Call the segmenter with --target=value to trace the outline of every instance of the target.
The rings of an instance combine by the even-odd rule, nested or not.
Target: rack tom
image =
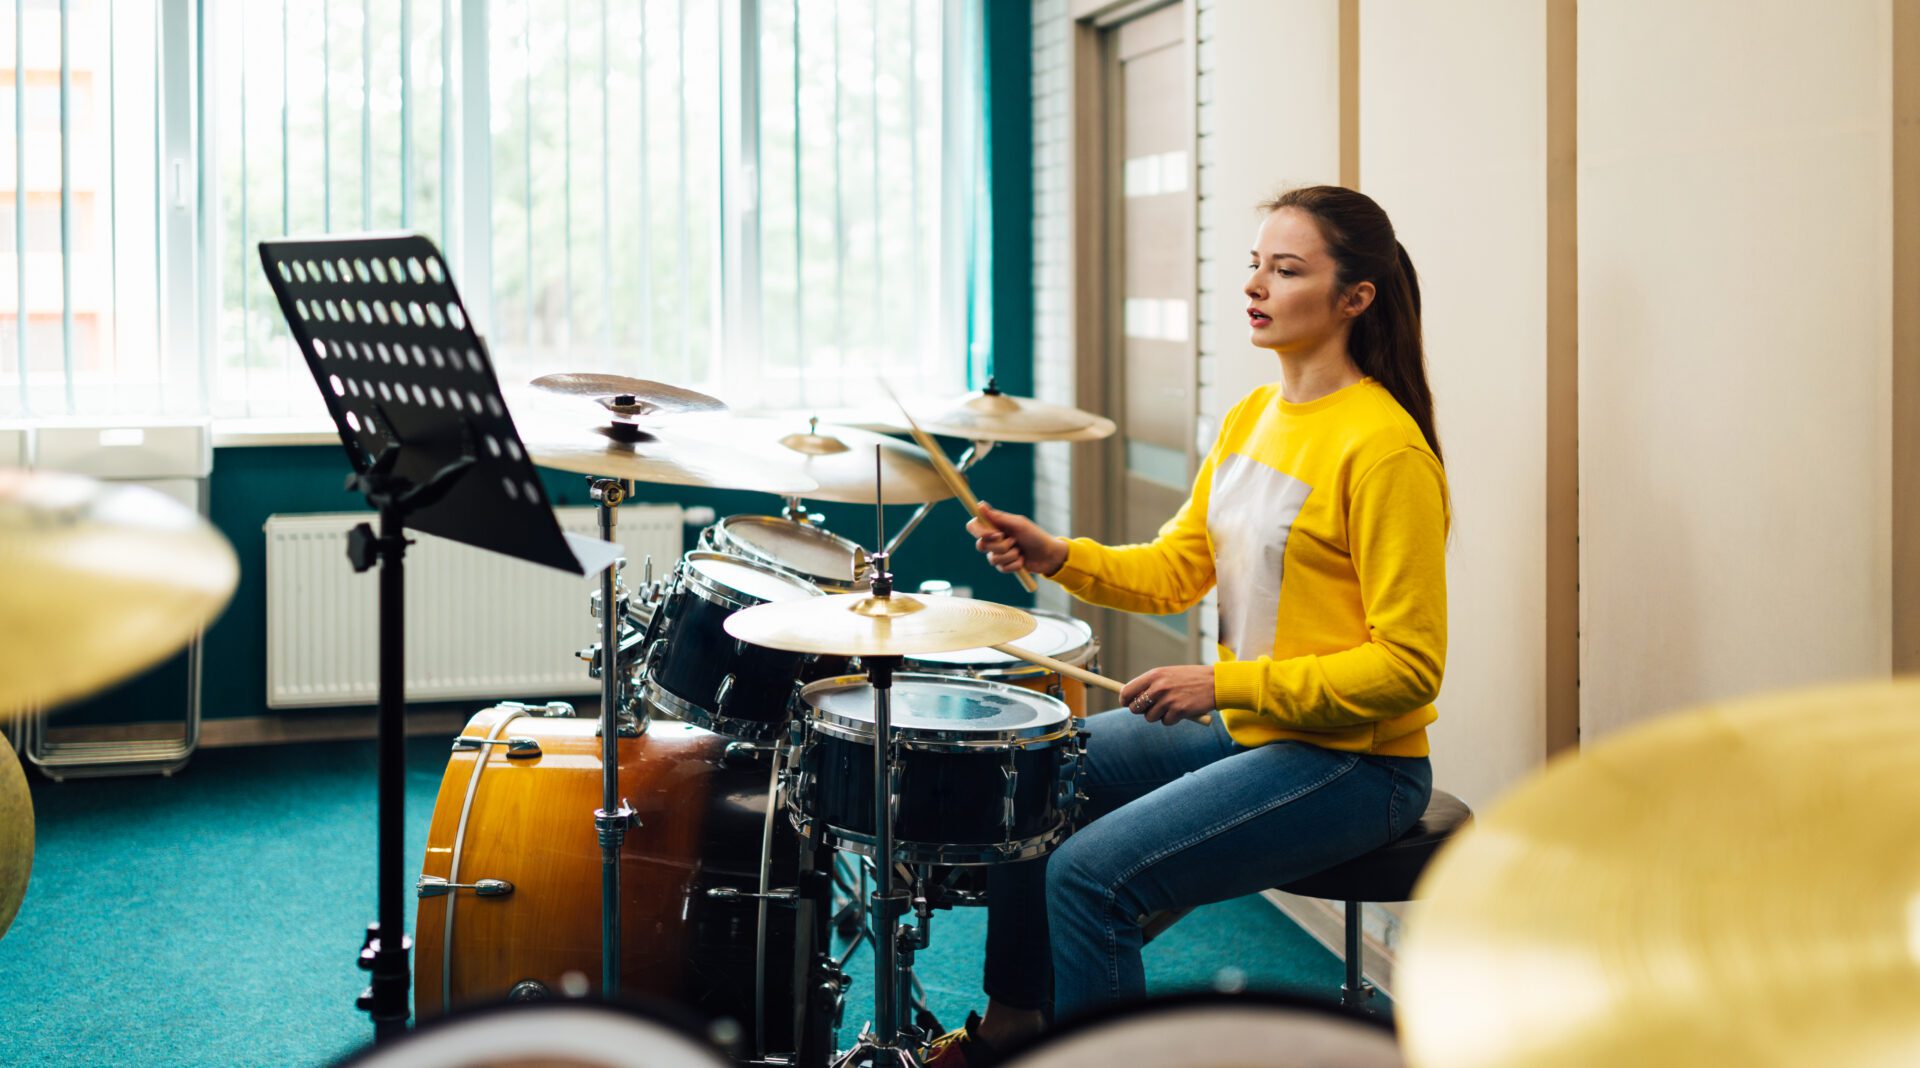
[[[1076,806],[1081,749],[1066,704],[1047,695],[996,681],[901,673],[893,681],[890,718],[898,750],[898,785],[894,835],[897,861],[940,865],[977,865],[1022,860],[1046,854],[1063,839]],[[874,850],[874,693],[865,676],[847,676],[810,683],[798,693],[805,712],[796,764],[799,770],[787,806],[803,839],[870,856]]]
[[[724,632],[724,620],[736,611],[762,604],[823,596],[820,590],[803,579],[755,561],[716,552],[692,551],[684,555],[659,609],[653,614],[644,660],[644,697],[651,706],[679,719],[740,740],[766,740],[784,735],[794,687],[802,681],[845,672],[849,661],[766,648],[739,641]]]
[[[863,587],[866,551],[856,543],[817,526],[774,516],[738,515],[725,518],[701,532],[701,547],[746,559],[799,575],[827,593],[847,593]]]
[[[1075,717],[1087,715],[1086,684],[987,647],[959,651],[905,658],[905,670],[923,674],[957,676],[1005,683],[1047,694],[1064,701]],[[1090,671],[1098,672],[1099,643],[1088,624],[1066,614],[1034,609],[1035,631],[1017,642],[1018,646]]]

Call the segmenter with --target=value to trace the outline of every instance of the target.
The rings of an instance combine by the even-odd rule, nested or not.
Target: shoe
[[[963,1027],[945,1033],[934,1039],[929,1045],[926,1057],[922,1062],[924,1068],[991,1068],[1001,1062],[1002,1055],[978,1036],[979,1014],[970,1012]]]

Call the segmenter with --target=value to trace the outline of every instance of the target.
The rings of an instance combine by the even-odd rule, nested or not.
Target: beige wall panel
[[[1421,277],[1430,379],[1452,496],[1453,532],[1449,555],[1449,655],[1436,726],[1430,731],[1437,785],[1482,804],[1540,764],[1544,751],[1546,199],[1545,12],[1531,0],[1485,0],[1437,5],[1405,0],[1369,0],[1360,8],[1360,171],[1363,189],[1387,210]]]
[[[1582,741],[1700,700],[1823,680],[1886,673],[1890,655],[1890,55],[1888,2],[1617,1],[1579,6],[1579,223],[1583,654]]]
[[[1210,42],[1210,130],[1201,151],[1209,167],[1199,255],[1202,266],[1199,340],[1202,356],[1203,416],[1216,418],[1251,389],[1280,377],[1276,358],[1247,344],[1244,287],[1247,258],[1257,224],[1252,205],[1285,187],[1336,181],[1339,165],[1338,0],[1217,0],[1211,11],[1215,33]]]

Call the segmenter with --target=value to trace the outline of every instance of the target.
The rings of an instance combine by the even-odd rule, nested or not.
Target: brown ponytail
[[[1445,463],[1435,426],[1432,400],[1426,373],[1421,324],[1421,301],[1417,272],[1405,248],[1400,244],[1384,211],[1366,195],[1338,186],[1312,186],[1292,190],[1258,205],[1262,216],[1284,208],[1295,208],[1314,218],[1336,264],[1336,283],[1341,292],[1362,281],[1373,281],[1377,293],[1371,305],[1353,321],[1348,350],[1358,369],[1384,386],[1415,421],[1437,459]]]

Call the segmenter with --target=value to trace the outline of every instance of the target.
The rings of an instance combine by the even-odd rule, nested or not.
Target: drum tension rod
[[[799,895],[797,888],[789,887],[774,889],[764,893],[740,890],[732,887],[711,887],[704,892],[707,899],[724,901],[763,900],[796,908]]]
[[[471,889],[480,897],[505,896],[514,892],[514,886],[510,881],[495,879],[481,879],[471,883],[451,883],[442,877],[422,875],[416,884],[417,896],[422,899],[442,897],[461,889]]]
[[[452,746],[453,751],[477,750],[489,745],[506,745],[508,759],[521,759],[540,756],[543,752],[536,738],[522,736],[513,736],[506,739],[492,739],[470,736],[455,737]]]

